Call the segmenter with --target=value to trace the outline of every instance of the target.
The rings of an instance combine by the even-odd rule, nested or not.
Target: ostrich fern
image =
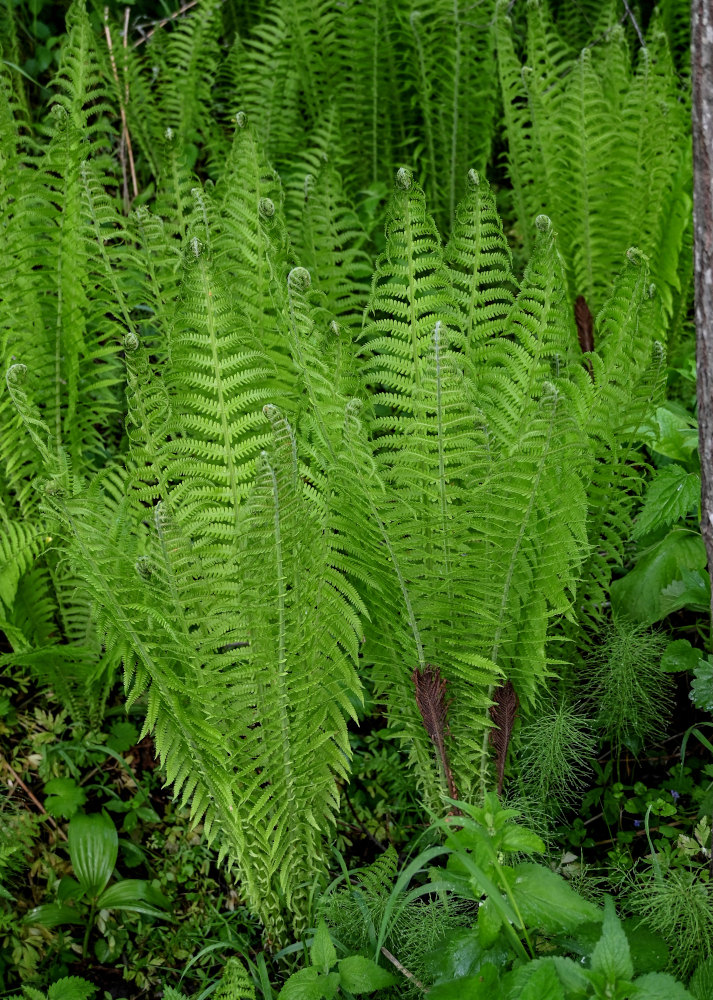
[[[436,668],[449,685],[449,732],[442,735],[460,795],[478,795],[490,786],[489,711],[497,685],[511,681],[525,709],[534,707],[556,668],[549,641],[600,613],[642,474],[639,430],[660,393],[664,349],[653,341],[663,329],[684,270],[676,261],[684,227],[672,177],[686,178],[680,107],[665,42],[654,21],[650,51],[632,72],[625,40],[613,22],[606,46],[576,58],[541,5],[530,4],[527,24],[530,70],[522,76],[520,54],[501,3],[493,22],[463,6],[430,2],[419,12],[381,2],[256,4],[241,17],[208,1],[121,57],[117,83],[80,0],[74,0],[50,109],[36,128],[28,119],[20,82],[1,63],[0,201],[4,210],[0,333],[8,390],[0,398],[0,624],[11,648],[1,662],[28,666],[53,686],[86,727],[96,724],[116,666],[123,663],[126,700],[143,708],[167,778],[239,881],[273,942],[308,926],[312,890],[325,880],[327,845],[350,764],[348,727],[368,682],[386,702],[392,727],[408,747],[422,797],[437,811],[450,788],[444,763],[420,718],[411,683],[414,671]],[[472,114],[467,94],[491,94],[496,40],[518,231],[528,245],[526,269],[517,275],[507,233],[484,175],[495,117],[489,96]],[[131,214],[122,213],[116,102],[125,103],[143,191]],[[594,312],[594,351],[578,347],[572,294],[585,289]],[[642,213],[641,248],[623,256],[640,221],[623,202],[626,181],[636,180],[636,212]],[[626,136],[610,203],[604,178],[614,172],[609,131]],[[579,143],[576,165],[552,153],[573,125]],[[380,207],[392,169],[410,152],[414,168],[398,168],[391,200]],[[654,211],[659,197],[672,208],[668,229]],[[641,164],[653,157],[652,191],[645,191]],[[669,110],[658,147],[657,114]],[[652,297],[650,266],[662,288]]]

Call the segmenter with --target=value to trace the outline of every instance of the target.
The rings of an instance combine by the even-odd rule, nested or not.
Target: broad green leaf
[[[463,929],[450,932],[446,940],[432,952],[424,956],[426,966],[434,982],[448,981],[476,973],[481,965],[487,962],[501,968],[511,961],[514,952],[500,941],[495,948],[485,948],[481,943],[477,929]],[[482,911],[482,906],[479,911],[479,916]]]
[[[490,949],[500,937],[503,920],[502,912],[498,909],[496,897],[488,896],[480,905],[478,910],[477,929],[480,943],[483,949]]]
[[[485,963],[476,974],[447,983],[434,986],[428,993],[429,1000],[505,1000],[506,995],[502,987],[498,970],[493,964]]]
[[[397,978],[379,966],[369,959],[359,955],[354,955],[343,959],[338,963],[338,967],[341,987],[356,995],[368,993],[391,986],[397,982]]]
[[[30,910],[24,918],[25,922],[50,928],[67,924],[81,925],[85,923],[85,917],[74,908],[60,903],[50,903],[38,906]]]
[[[700,501],[701,488],[700,477],[697,473],[689,473],[681,465],[673,464],[658,470],[649,485],[643,505],[636,522],[633,533],[634,538],[640,538],[662,527],[668,527],[685,517]]]
[[[498,845],[503,852],[517,852],[529,854],[536,853],[542,853],[546,850],[544,842],[532,831],[516,824],[509,824],[503,831]]]
[[[291,975],[283,987],[279,995],[279,1000],[326,1000],[330,1000],[335,994],[338,987],[339,977],[337,973],[331,973],[327,976],[321,975],[318,968],[314,966],[310,966]]]
[[[701,651],[693,647],[687,639],[677,639],[670,642],[664,651],[661,661],[661,670],[672,673],[689,670],[693,671],[701,658]]]
[[[103,909],[126,910],[165,918],[166,914],[161,911],[169,908],[170,902],[162,893],[144,880],[134,879],[126,879],[115,883],[102,893],[97,901],[97,905]]]
[[[65,902],[72,900],[80,899],[84,894],[84,890],[76,880],[70,876],[64,876],[60,881],[58,886],[57,897],[59,902]]]
[[[587,973],[581,965],[569,958],[556,956],[551,959],[553,965],[557,972],[559,978],[566,991],[568,996],[577,997],[583,996],[589,993],[590,981]]]
[[[616,614],[622,614],[645,624],[654,624],[667,614],[673,598],[665,598],[663,593],[673,582],[682,580],[685,570],[701,570],[705,567],[707,557],[701,536],[697,533],[683,528],[675,528],[662,539],[644,551],[631,571],[611,585],[612,608]]]
[[[540,959],[531,962],[515,970],[507,976],[506,982],[508,987],[509,995],[516,997],[520,1000],[565,1000],[565,994],[562,983],[552,962],[548,959]]]
[[[139,735],[138,729],[131,722],[125,721],[114,722],[111,728],[107,742],[107,746],[121,754],[128,750],[137,743]]]
[[[118,837],[116,829],[110,818],[104,813],[88,815],[80,813],[74,816],[69,825],[68,832],[68,841],[70,856],[74,870],[79,882],[90,897],[97,897],[105,887],[112,875],[118,854]]]
[[[48,994],[48,1000],[88,1000],[97,992],[98,987],[79,977],[71,976],[57,981],[49,987]]]
[[[592,972],[600,973],[605,977],[608,984],[613,985],[619,980],[630,981],[633,976],[633,965],[628,940],[620,920],[617,916],[613,900],[609,896],[605,902],[604,918],[602,928],[602,936],[592,952],[591,963]]]
[[[73,778],[54,778],[46,783],[44,789],[46,795],[44,805],[48,813],[53,817],[70,819],[86,802],[86,793]]]
[[[631,1000],[692,1000],[692,994],[679,982],[669,975],[661,972],[652,972],[640,977],[635,980],[630,996]]]
[[[336,962],[337,958],[336,950],[332,941],[325,921],[322,919],[316,931],[310,950],[310,959],[312,966],[316,967],[326,974]]]
[[[682,570],[681,580],[673,580],[662,592],[662,600],[661,609],[664,616],[685,608],[703,613],[709,612],[711,603],[710,578],[707,571],[689,570]]]
[[[695,419],[683,407],[672,402],[668,403],[656,409],[656,418],[657,432],[653,438],[651,446],[657,453],[682,463],[690,463],[698,447],[698,431]]]
[[[629,944],[635,975],[660,971],[667,966],[669,959],[669,949],[663,938],[641,923],[640,919],[636,917],[626,919],[622,922]]]
[[[713,661],[709,659],[700,659],[698,664],[694,671],[694,678],[691,684],[690,699],[696,707],[704,711],[713,712]]]
[[[528,862],[516,866],[514,870],[515,874],[512,890],[526,926],[540,929],[548,933],[555,933],[570,930],[587,921],[596,921],[601,919],[601,912],[597,906],[577,894],[567,883],[563,877],[540,865]]]

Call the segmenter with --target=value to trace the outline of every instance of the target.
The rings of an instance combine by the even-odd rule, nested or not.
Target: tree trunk
[[[695,317],[697,336],[697,392],[702,489],[701,528],[707,552],[709,569],[713,574],[713,3],[709,0],[692,0],[692,97],[693,119]]]

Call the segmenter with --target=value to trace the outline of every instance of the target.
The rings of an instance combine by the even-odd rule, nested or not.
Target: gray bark
[[[692,0],[692,84],[694,182],[694,238],[695,316],[697,336],[697,393],[702,486],[701,529],[708,557],[709,570],[713,573],[713,3],[709,0]]]

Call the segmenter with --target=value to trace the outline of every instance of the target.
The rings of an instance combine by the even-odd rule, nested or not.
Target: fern
[[[665,255],[653,260],[654,276],[670,303],[690,265],[684,252],[691,180],[683,138],[687,129],[686,109],[668,51],[667,38],[653,21],[647,45],[633,74],[622,31],[615,26],[606,27],[600,46],[585,47],[577,58],[564,45],[539,2],[528,5],[526,66],[518,55],[505,3],[500,3],[496,19],[510,171],[520,232],[529,246],[532,220],[538,211],[547,211],[560,235],[563,253],[570,268],[570,300],[581,294],[595,310],[600,308],[611,284],[620,254],[634,242],[650,255],[662,246],[659,227],[674,218]]]

